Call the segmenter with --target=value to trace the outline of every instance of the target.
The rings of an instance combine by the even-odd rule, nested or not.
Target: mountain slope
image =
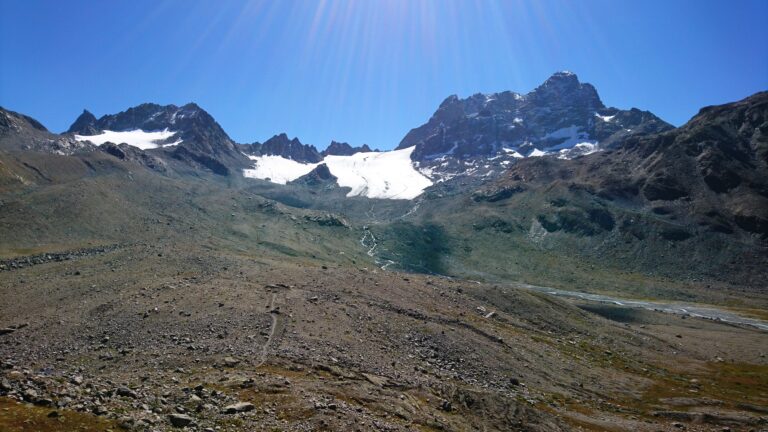
[[[64,154],[70,154],[80,151],[91,151],[94,147],[67,136],[61,136],[50,132],[38,121],[28,116],[0,107],[0,150],[26,150]]]
[[[630,291],[641,297],[698,298],[714,302],[743,301],[744,291],[767,300],[763,282],[768,275],[768,170],[766,166],[766,132],[768,128],[768,93],[760,93],[739,102],[706,108],[681,128],[651,135],[631,137],[615,143],[612,149],[571,160],[552,158],[528,158],[511,165],[501,178],[462,187],[463,180],[454,179],[434,186],[418,203],[418,209],[402,221],[373,227],[382,244],[379,249],[382,259],[390,259],[414,270],[502,280],[515,279],[566,287],[578,286],[587,291]],[[425,232],[422,244],[411,239]]]

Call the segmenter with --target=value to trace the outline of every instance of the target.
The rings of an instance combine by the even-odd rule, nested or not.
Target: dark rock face
[[[77,118],[67,131],[67,133],[76,133],[86,135],[94,135],[100,132],[97,126],[97,120],[95,116],[87,110],[84,109],[82,114]]]
[[[248,153],[256,155],[274,155],[279,156],[303,163],[316,163],[321,161],[323,157],[314,146],[302,144],[298,138],[289,139],[285,132],[273,137],[263,143],[253,143]]]
[[[673,128],[649,112],[635,109],[625,110],[605,107],[593,86],[580,82],[575,74],[568,72],[558,72],[529,94],[523,95],[508,91],[490,94],[477,94],[461,100],[455,95],[446,99],[426,124],[411,130],[399,144],[398,149],[416,146],[412,159],[424,162],[447,154],[459,158],[497,155],[503,148],[514,149],[525,156],[535,149],[553,151],[572,147],[579,142],[609,145],[619,137],[663,131]]]
[[[649,201],[665,200],[675,200],[683,197],[688,196],[688,192],[683,184],[673,177],[668,176],[663,173],[656,173],[659,175],[655,175],[646,182],[642,192]]]
[[[477,191],[473,196],[474,201],[481,201],[494,202],[501,201],[507,199],[520,192],[524,191],[524,187],[517,185],[513,185],[515,186],[510,186],[498,188],[492,190],[484,191]]]
[[[180,107],[173,105],[162,106],[157,104],[146,103],[116,114],[103,116],[97,120],[88,111],[84,111],[67,132],[83,135],[95,135],[105,130],[124,131],[140,129],[146,131],[170,130],[178,133],[169,138],[169,143],[181,139],[181,144],[168,151],[172,158],[183,161],[192,162],[209,169],[218,174],[228,173],[233,168],[241,168],[249,165],[249,161],[212,116],[193,102]],[[165,153],[159,149],[156,153]]]
[[[332,174],[326,164],[322,163],[314,168],[313,170],[293,181],[292,183],[304,184],[306,185],[315,186],[325,184],[334,185],[337,179],[337,177]]]
[[[167,165],[162,159],[127,144],[122,144],[106,143],[100,146],[99,145],[99,150],[116,157],[119,159],[138,163],[159,172],[167,172]]]
[[[367,144],[359,147],[354,147],[345,142],[340,142],[332,141],[330,145],[324,150],[320,153],[324,157],[329,155],[344,156],[349,156],[361,152],[370,152],[372,151]]]

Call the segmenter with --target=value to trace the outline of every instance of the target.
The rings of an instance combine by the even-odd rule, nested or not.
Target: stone
[[[451,402],[447,400],[443,400],[441,403],[440,408],[442,410],[448,412],[452,411],[452,404]]]
[[[116,394],[119,396],[127,397],[132,398],[134,399],[138,397],[137,393],[134,391],[126,387],[121,387],[116,390]]]
[[[172,426],[177,427],[185,427],[190,425],[194,422],[193,418],[187,415],[183,414],[170,414],[168,418]]]
[[[38,395],[36,391],[33,389],[27,389],[22,393],[23,397],[26,401],[33,402],[37,399]]]
[[[48,407],[52,407],[54,404],[53,400],[48,398],[39,398],[34,401],[35,405]]]
[[[232,357],[225,357],[223,360],[225,366],[229,367],[233,367],[237,366],[240,362],[241,361]]]
[[[240,402],[235,404],[229,405],[224,407],[223,412],[226,414],[235,414],[237,413],[251,411],[255,409],[255,407],[252,403],[244,402]]]

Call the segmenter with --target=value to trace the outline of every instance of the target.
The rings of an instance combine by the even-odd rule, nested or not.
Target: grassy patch
[[[62,431],[103,432],[109,429],[116,429],[116,424],[112,421],[90,414],[64,410],[54,410],[50,408],[44,408],[22,403],[6,398],[0,398],[0,430],[7,432],[47,432]],[[53,411],[59,412],[59,417],[47,417]]]

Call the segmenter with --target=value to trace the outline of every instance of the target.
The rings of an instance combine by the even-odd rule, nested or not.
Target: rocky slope
[[[690,220],[706,232],[730,234],[739,231],[768,239],[768,93],[762,92],[735,103],[704,108],[683,127],[660,134],[627,138],[618,143],[612,151],[573,161],[527,160],[511,168],[504,183],[545,184],[557,180],[567,181],[587,189],[599,197],[613,201],[625,200],[649,209],[661,217],[671,220]]]
[[[60,154],[72,154],[79,151],[93,151],[93,146],[70,137],[58,135],[51,132],[38,121],[28,116],[0,107],[0,150],[15,150],[46,152]]]

